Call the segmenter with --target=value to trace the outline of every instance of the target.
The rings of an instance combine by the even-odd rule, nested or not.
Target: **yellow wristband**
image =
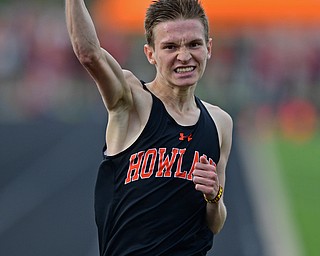
[[[204,198],[207,203],[218,203],[222,196],[223,190],[222,186],[219,186],[219,190],[215,198],[211,199],[211,200],[207,198],[205,194],[204,193]]]

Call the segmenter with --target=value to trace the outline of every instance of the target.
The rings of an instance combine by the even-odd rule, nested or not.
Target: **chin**
[[[193,78],[178,78],[180,79],[175,79],[174,81],[177,86],[186,87],[188,87],[193,86],[197,84],[199,79]]]
[[[178,87],[185,88],[195,86],[197,84],[197,80],[196,82],[178,82],[174,84]]]

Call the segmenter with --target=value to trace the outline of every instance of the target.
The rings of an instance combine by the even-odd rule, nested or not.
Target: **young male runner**
[[[232,134],[232,118],[217,106],[201,101],[194,93],[198,82],[204,73],[207,61],[211,57],[212,47],[212,40],[209,36],[208,20],[202,7],[197,0],[163,0],[153,1],[146,12],[145,25],[147,44],[143,47],[146,57],[156,70],[156,77],[151,82],[143,82],[132,73],[122,69],[118,63],[106,50],[101,48],[92,20],[83,0],[66,0],[66,9],[67,25],[74,51],[79,60],[95,81],[108,113],[108,119],[104,157],[100,167],[95,189],[95,207],[100,249],[100,255],[108,256],[141,255],[166,255],[179,256],[204,255],[212,247],[213,235],[221,230],[226,218],[226,209],[223,199],[223,191],[225,184],[225,171],[231,146]]]

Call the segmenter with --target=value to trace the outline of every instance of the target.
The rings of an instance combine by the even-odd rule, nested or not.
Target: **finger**
[[[206,169],[208,165],[212,166],[215,168],[212,170],[216,172],[216,163],[212,160],[210,158],[210,161],[208,160],[206,155],[202,155],[199,160],[199,162],[197,162],[195,168],[196,166],[196,169],[208,170]],[[209,171],[211,171],[210,169]]]
[[[208,175],[210,176],[214,174],[214,173],[217,174],[216,169],[217,168],[213,165],[207,164],[197,163],[195,167],[195,169],[193,173],[195,175],[204,176],[202,175],[208,176]]]
[[[208,166],[209,162],[210,161],[208,161],[206,156],[204,155],[202,155],[199,160],[200,161],[196,163],[195,167],[196,169],[205,170],[207,164]]]
[[[194,170],[193,175],[194,178],[203,178],[213,180],[217,180],[218,176],[216,172],[213,169],[213,167],[209,168],[205,169],[207,170],[202,170],[198,169]]]
[[[196,190],[202,192],[202,193],[207,195],[211,197],[213,197],[213,196],[215,193],[215,191],[213,187],[204,185],[202,184],[196,184],[195,187]]]
[[[217,183],[217,179],[212,177],[208,178],[206,177],[199,177],[195,176],[193,180],[194,184],[199,184],[207,186],[212,187]]]
[[[205,164],[209,164],[209,161],[208,161],[206,156],[204,155],[203,154],[200,158],[200,163]]]

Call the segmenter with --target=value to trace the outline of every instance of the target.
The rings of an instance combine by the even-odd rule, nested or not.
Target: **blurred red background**
[[[320,20],[320,1],[316,0],[307,0],[303,1],[299,0],[272,1],[264,0],[257,1],[249,0],[235,0],[229,1],[207,0],[202,0],[203,5],[210,20],[216,29],[223,28],[226,26],[237,26],[275,24],[283,23],[290,24],[317,24]],[[127,1],[124,5],[122,1],[112,0],[108,1],[95,1],[94,10],[98,23],[105,26],[116,26],[117,29],[126,32],[142,32],[145,13],[146,9],[152,1],[148,0],[132,1]]]

